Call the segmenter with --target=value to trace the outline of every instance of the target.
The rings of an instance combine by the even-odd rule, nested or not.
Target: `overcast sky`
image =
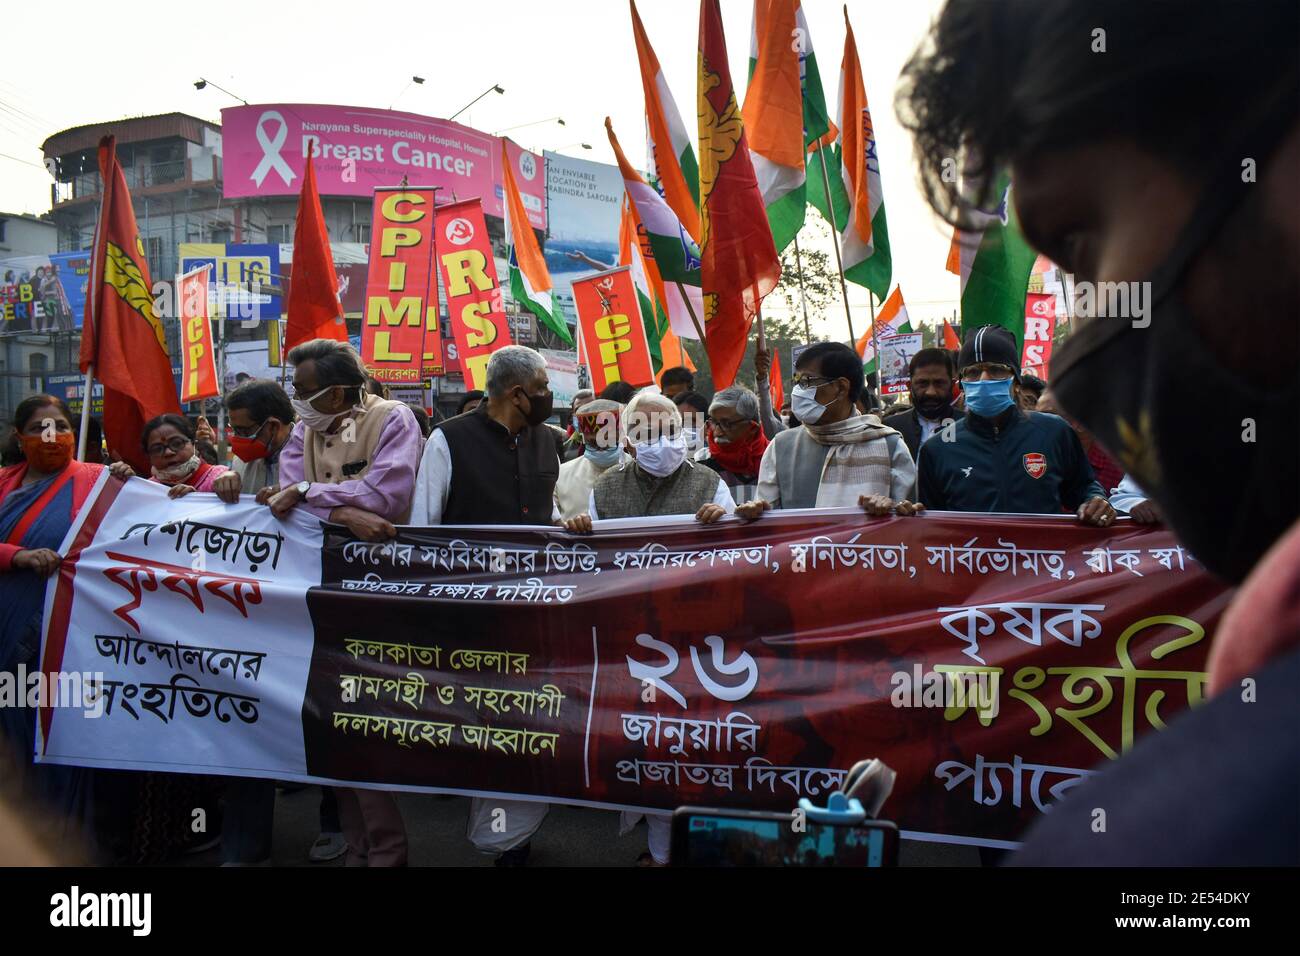
[[[62,0],[54,14],[39,4],[18,4],[6,14],[6,47],[0,85],[0,211],[48,212],[50,178],[42,166],[41,141],[69,126],[180,110],[219,123],[221,107],[239,104],[211,86],[199,92],[192,85],[201,75],[253,103],[310,102],[389,107],[446,118],[495,82],[505,87],[457,118],[488,133],[560,114],[567,123],[529,126],[509,133],[523,145],[612,162],[602,122],[609,114],[628,156],[640,165],[645,154],[643,101],[627,4],[618,0],[396,0],[376,5],[320,0],[309,5],[229,0],[202,7],[152,0],[125,0],[109,7],[96,0]],[[941,5],[940,0],[854,0],[849,4],[876,130],[897,285],[901,284],[912,319],[930,321],[957,308],[958,282],[944,267],[951,232],[933,217],[917,190],[910,138],[897,125],[892,100],[899,71]],[[638,7],[688,128],[694,134],[698,0],[645,0]],[[841,2],[802,0],[827,97],[833,111],[845,34]],[[733,77],[742,101],[751,30],[752,0],[721,0]],[[865,326],[866,291],[850,287],[857,331]],[[844,336],[842,312],[831,315],[823,333]],[[427,82],[401,91],[413,73]]]

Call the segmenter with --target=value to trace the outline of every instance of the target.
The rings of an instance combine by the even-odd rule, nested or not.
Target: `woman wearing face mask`
[[[21,664],[31,673],[37,669],[46,582],[62,562],[58,550],[104,466],[74,460],[76,441],[71,414],[62,400],[42,393],[23,400],[15,411],[13,429],[24,460],[0,471],[0,671],[14,673]],[[29,797],[63,825],[73,826],[90,821],[89,770],[30,763],[34,747],[35,711],[24,706],[25,694],[19,693],[16,706],[0,707],[0,751],[17,765],[12,767],[0,756],[0,781]]]
[[[224,502],[233,503],[238,501],[241,488],[240,477],[224,466],[209,464],[201,459],[195,446],[195,431],[185,416],[169,413],[155,417],[144,426],[141,443],[149,457],[151,468],[151,481],[169,486],[168,497],[178,498],[196,491],[216,493]],[[135,473],[124,462],[112,465],[113,474],[118,477],[129,477]]]
[[[621,407],[618,403],[606,400],[593,400],[579,407],[574,417],[576,425],[575,435],[580,437],[581,456],[561,464],[554,494],[557,520],[564,520],[586,513],[592,488],[596,480],[610,468],[620,463],[624,457],[619,426]]]
[[[803,426],[776,434],[762,455],[756,499],[737,508],[737,514],[748,519],[757,518],[765,509],[824,508],[860,506],[871,515],[910,515],[922,509],[913,503],[915,469],[904,440],[895,429],[882,425],[877,417],[859,414],[855,404],[865,388],[861,360],[854,350],[841,343],[817,343],[800,354],[793,381],[792,410]]]
[[[709,525],[735,509],[733,499],[716,472],[688,460],[685,441],[681,435],[682,420],[676,404],[662,395],[642,392],[635,396],[624,411],[628,448],[635,459],[607,470],[596,480],[590,495],[586,512],[563,522],[569,531],[591,532],[593,519],[678,515],[694,515],[698,521]],[[640,866],[662,866],[668,863],[671,814],[650,814],[647,819],[650,850],[637,861]],[[621,833],[630,832],[642,814],[625,812],[622,817]]]

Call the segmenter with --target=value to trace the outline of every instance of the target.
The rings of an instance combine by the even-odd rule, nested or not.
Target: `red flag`
[[[784,391],[779,356],[779,349],[773,348],[770,372],[770,394],[775,414],[779,415],[784,403]]]
[[[209,266],[204,265],[176,278],[177,311],[181,326],[182,377],[181,394],[187,402],[219,396],[220,392],[213,339],[208,312],[209,292]]]
[[[746,349],[749,329],[765,295],[775,289],[781,270],[731,82],[718,0],[701,0],[697,100],[699,121],[702,281],[704,295],[706,344],[716,389],[731,386]]]
[[[80,353],[80,367],[83,374],[93,365],[95,378],[104,385],[103,431],[109,448],[141,474],[149,474],[149,462],[141,447],[142,428],[148,420],[163,413],[180,411],[163,326],[153,310],[152,281],[126,183],[115,153],[115,137],[109,136],[100,140],[98,157],[103,187],[101,214],[96,233]]]
[[[944,318],[943,323],[943,348],[954,351],[959,351],[961,346],[959,338],[956,332],[948,321]]]
[[[292,272],[286,309],[287,317],[284,347],[286,352],[299,344],[318,338],[328,338],[346,342],[348,338],[341,304],[337,293],[338,281],[332,258],[328,234],[317,189],[313,160],[308,156],[295,224]]]

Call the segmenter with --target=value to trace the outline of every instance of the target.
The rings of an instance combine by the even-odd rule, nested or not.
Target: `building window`
[[[370,234],[371,228],[370,224],[354,223],[353,228],[357,243],[370,243]]]
[[[293,224],[277,224],[267,226],[267,239],[268,243],[286,244],[292,242],[293,238]]]
[[[43,378],[48,370],[48,356],[41,352],[36,352],[29,355],[29,390],[34,393],[44,388]]]

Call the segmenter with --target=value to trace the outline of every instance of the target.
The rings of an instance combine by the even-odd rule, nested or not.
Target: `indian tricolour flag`
[[[502,144],[504,179],[506,235],[510,243],[509,262],[509,282],[512,297],[536,316],[538,320],[568,344],[574,344],[566,322],[559,311],[548,270],[538,245],[515,181],[505,139]]]
[[[619,264],[628,266],[632,277],[656,375],[664,368],[682,366],[695,370],[694,363],[671,328],[664,303],[665,291],[653,259],[647,259],[643,252],[639,237],[638,221],[630,201],[625,192],[622,210],[619,240]]]
[[[856,344],[857,353],[862,357],[865,375],[870,376],[875,372],[876,363],[875,342],[887,337],[912,331],[900,287],[895,287],[893,292],[884,303],[876,318],[874,326],[863,333]]]
[[[1023,344],[1025,304],[1029,278],[1037,255],[1025,240],[1016,223],[1010,200],[1010,183],[1005,181],[996,192],[1000,199],[997,210],[977,214],[971,230],[955,229],[947,262],[947,269],[960,277],[961,325],[965,332],[991,323],[1011,330],[1019,344]]]
[[[700,237],[699,206],[699,169],[689,135],[671,93],[656,55],[650,44],[633,0],[630,4],[635,43],[642,82],[646,113],[647,151],[647,176],[650,182],[662,195],[690,237],[697,243]]]
[[[698,339],[697,324],[703,324],[700,255],[699,249],[665,199],[632,168],[616,138],[610,120],[606,118],[607,133],[623,178],[626,192],[644,232],[647,258],[652,258],[662,280],[664,292],[663,304],[667,312],[671,329],[677,336]]]
[[[869,289],[878,297],[884,299],[892,281],[892,265],[876,142],[854,35],[845,10],[846,35],[839,87],[839,134],[833,150],[820,150],[817,155],[828,164],[828,177],[834,182],[831,190],[836,224],[841,232],[841,255],[845,278]],[[825,193],[812,198],[823,214],[827,214]]]
[[[804,121],[797,0],[754,0],[750,61],[750,78],[741,115],[753,166],[778,254],[793,240],[804,222],[806,205]]]

